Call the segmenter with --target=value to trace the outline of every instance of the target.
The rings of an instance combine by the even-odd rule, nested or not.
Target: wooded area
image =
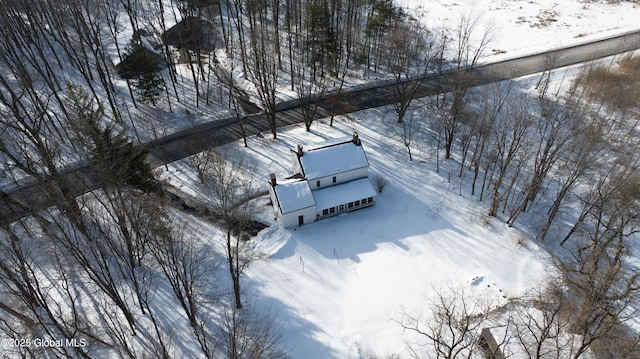
[[[16,347],[7,355],[85,357],[112,355],[123,357],[174,357],[189,340],[197,342],[202,355],[211,358],[286,358],[276,317],[256,310],[240,288],[244,268],[260,256],[245,238],[244,227],[256,210],[245,198],[256,191],[250,162],[233,151],[210,150],[191,159],[203,188],[212,196],[209,205],[218,216],[209,219],[225,231],[225,259],[217,256],[191,232],[177,205],[170,201],[145,161],[148,152],[139,142],[164,132],[150,123],[151,132],[138,126],[132,112],[144,106],[185,113],[213,104],[225,108],[241,121],[246,114],[239,101],[247,92],[238,81],[237,71],[253,84],[259,108],[267,114],[272,138],[278,138],[278,97],[283,88],[298,94],[306,131],[311,131],[318,104],[326,93],[340,94],[352,79],[370,80],[382,75],[394,82],[394,107],[388,137],[397,137],[412,161],[414,146],[435,147],[437,171],[442,161],[459,166],[449,180],[470,185],[470,193],[487,207],[487,216],[501,218],[512,227],[524,216],[541,218],[535,229],[539,242],[557,246],[556,281],[532,294],[531,301],[514,305],[508,316],[518,339],[531,358],[582,357],[589,350],[599,357],[639,357],[640,341],[626,323],[638,315],[639,274],[628,270],[629,241],[637,241],[640,211],[640,159],[637,154],[637,97],[608,93],[611,87],[637,88],[637,60],[626,57],[626,72],[613,74],[610,68],[585,67],[583,75],[561,89],[551,85],[550,73],[542,75],[535,94],[521,92],[509,80],[474,89],[470,81],[495,32],[472,14],[462,15],[456,22],[427,29],[389,0],[201,0],[68,0],[64,1],[0,0],[0,170],[16,184],[37,183],[56,205],[46,210],[32,211],[0,189],[0,201],[32,214],[14,224],[0,218],[0,327],[3,337],[77,338],[86,340],[86,347]],[[425,352],[419,342],[409,346],[413,357],[458,358],[476,353],[476,337],[486,317],[472,317],[467,296],[443,292],[431,306],[436,320],[424,326],[414,313],[406,313],[398,324],[425,337]],[[192,332],[178,338],[154,302],[158,287],[168,288],[188,320]],[[79,164],[92,164],[103,188],[80,197],[71,194],[63,173]],[[438,75],[456,69],[450,91],[428,99],[416,100],[416,91],[425,75]],[[232,285],[211,276],[212,268],[228,267]],[[222,67],[215,51],[223,48],[232,69]]]

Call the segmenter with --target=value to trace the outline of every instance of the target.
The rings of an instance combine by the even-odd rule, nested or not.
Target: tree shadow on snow
[[[440,217],[438,208],[428,205],[404,189],[390,183],[377,198],[374,206],[343,214],[289,230],[291,235],[283,246],[271,257],[275,259],[283,259],[293,256],[299,243],[303,243],[329,259],[337,259],[348,258],[357,263],[361,262],[360,255],[378,250],[378,246],[383,243],[390,243],[407,252],[409,248],[403,240],[410,237],[423,236],[431,232],[447,228],[456,230],[448,221]]]
[[[305,313],[298,312],[292,307],[278,299],[268,296],[254,294],[256,299],[256,305],[263,311],[267,311],[272,313],[277,321],[274,324],[284,331],[284,340],[281,344],[282,348],[289,353],[304,353],[310,356],[317,356],[320,352],[323,358],[340,358],[335,349],[329,347],[318,339],[318,337],[329,335],[315,324],[305,318]],[[261,283],[252,279],[246,278],[246,287],[260,291]]]

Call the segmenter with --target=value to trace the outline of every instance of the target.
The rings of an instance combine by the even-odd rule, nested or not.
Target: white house
[[[354,132],[353,137],[336,141],[330,141],[310,149],[305,149],[299,144],[295,150],[291,149],[293,175],[282,182],[278,182],[274,174],[270,174],[269,191],[276,215],[285,228],[290,228],[342,213],[371,206],[375,203],[376,192],[368,178],[368,170],[369,164],[358,134]]]

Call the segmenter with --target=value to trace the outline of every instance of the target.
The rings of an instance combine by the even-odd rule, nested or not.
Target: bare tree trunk
[[[242,308],[240,281],[240,277],[238,249],[238,243],[232,243],[233,237],[232,239],[231,229],[227,230],[226,246],[229,269],[230,275],[232,279],[233,285],[233,290],[236,310]]]
[[[250,38],[251,52],[251,64],[248,69],[249,76],[256,87],[263,109],[266,113],[273,138],[277,140],[276,93],[277,91],[278,69],[277,63],[272,59],[271,54],[275,51],[271,31],[267,25],[266,11],[266,7],[261,8],[257,4],[249,13]]]

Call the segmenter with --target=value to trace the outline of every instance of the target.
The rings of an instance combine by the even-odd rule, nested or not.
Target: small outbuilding
[[[481,332],[477,344],[484,358],[489,359],[505,359],[505,358],[499,345],[493,335],[490,329],[484,328]]]
[[[173,46],[179,49],[184,49],[196,51],[212,51],[218,42],[218,38],[214,31],[214,25],[207,21],[197,17],[186,17],[164,32],[161,37],[165,44]]]
[[[154,73],[159,71],[166,67],[166,64],[162,56],[138,42],[134,42],[130,51],[123,57],[122,61],[114,66],[117,72],[122,78],[133,79],[141,77],[149,73]]]

